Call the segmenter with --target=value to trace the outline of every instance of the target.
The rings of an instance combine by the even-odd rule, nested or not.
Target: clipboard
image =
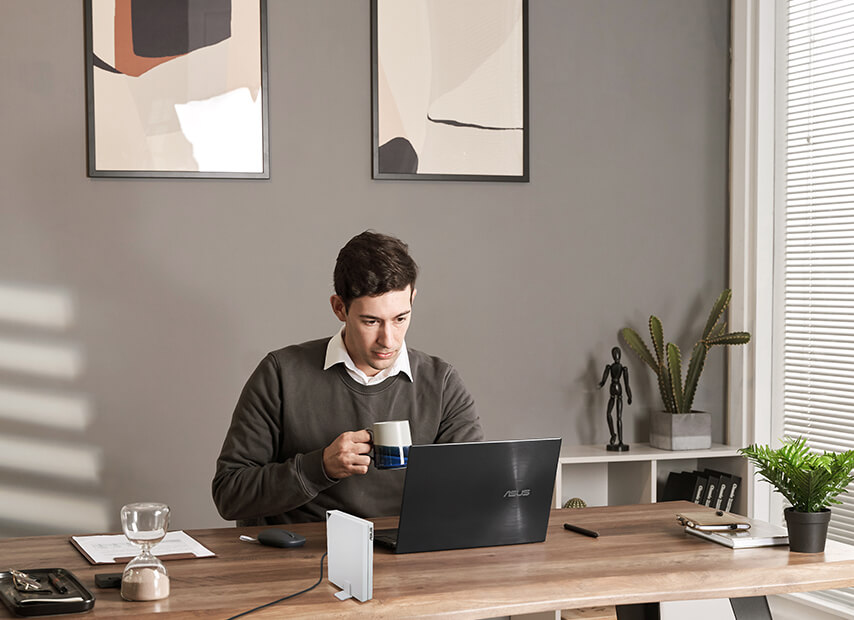
[[[702,511],[678,513],[676,516],[678,522],[682,525],[696,530],[705,531],[748,530],[751,526],[750,522],[743,516],[718,510],[719,511]]]
[[[138,555],[139,547],[129,542],[124,535],[91,535],[87,536],[70,536],[70,542],[91,564],[98,565],[103,564],[126,563]],[[162,560],[173,560],[212,557],[216,554],[205,547],[181,530],[166,533],[164,540],[153,547],[152,553]]]

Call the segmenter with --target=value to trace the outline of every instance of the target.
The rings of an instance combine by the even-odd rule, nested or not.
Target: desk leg
[[[754,596],[756,597],[731,598],[730,603],[736,620],[772,620],[770,610],[765,596]]]
[[[618,620],[660,620],[660,608],[659,603],[642,603],[644,604],[621,605],[616,605],[616,614]]]

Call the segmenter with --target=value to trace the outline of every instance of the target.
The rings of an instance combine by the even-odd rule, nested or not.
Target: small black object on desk
[[[97,588],[120,588],[122,580],[123,573],[119,572],[113,573],[97,573],[94,577],[94,581]]]
[[[595,538],[599,538],[599,533],[595,531],[591,530],[578,526],[567,523],[564,523],[564,528],[571,531],[590,537]]]
[[[278,547],[298,547],[304,545],[306,541],[304,536],[285,530],[277,528],[263,530],[257,534],[257,538],[258,542],[264,545]]]

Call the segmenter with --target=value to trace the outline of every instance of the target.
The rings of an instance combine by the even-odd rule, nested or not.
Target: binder
[[[693,475],[687,472],[676,472],[674,471],[669,473],[660,501],[665,501],[686,500],[693,501],[694,495],[695,479]]]
[[[716,504],[713,507],[720,510],[725,510],[731,489],[732,481],[732,477],[728,474],[722,474],[720,478],[719,492]]]
[[[728,473],[706,468],[704,471],[713,473],[719,476],[718,489],[717,487],[716,497],[710,507],[720,510],[726,510],[727,505],[731,489],[732,481],[732,475]]]
[[[669,472],[660,501],[687,500],[699,504],[726,511],[732,507],[735,495],[734,479],[740,482],[740,477],[712,470],[698,471]]]
[[[708,477],[699,472],[696,471],[689,474],[693,476],[695,483],[694,488],[694,492],[692,500],[694,503],[705,504],[708,485]]]
[[[703,472],[698,472],[699,475],[707,476],[707,488],[702,503],[703,505],[711,507],[716,504],[719,492],[720,475],[716,473],[707,470]]]
[[[735,475],[731,475],[732,482],[729,496],[727,499],[727,504],[725,508],[722,505],[721,510],[731,511],[733,507],[735,500],[738,495],[741,482],[741,477]]]

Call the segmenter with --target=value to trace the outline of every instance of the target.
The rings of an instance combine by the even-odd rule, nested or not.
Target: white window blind
[[[812,449],[841,451],[854,448],[854,3],[850,0],[789,0],[785,17],[785,52],[783,152],[784,224],[782,249],[784,288],[783,363],[783,429],[786,436],[805,436]],[[854,490],[850,486],[841,506],[834,506],[828,538],[854,543]],[[823,594],[839,602],[854,604],[854,589]]]

